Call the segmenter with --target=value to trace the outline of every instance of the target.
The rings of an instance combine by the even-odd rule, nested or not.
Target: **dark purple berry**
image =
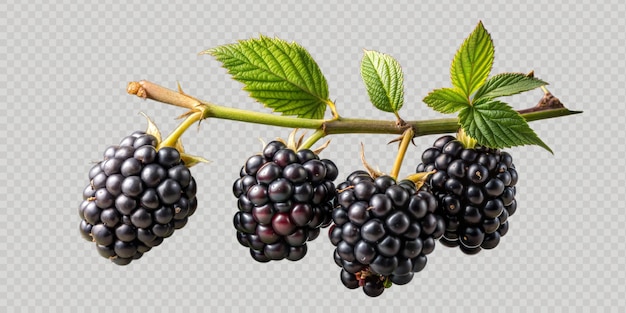
[[[116,226],[120,221],[120,216],[117,210],[113,208],[109,208],[102,211],[100,215],[100,221],[106,226],[110,228],[112,228]]]
[[[123,161],[129,158],[133,157],[135,150],[132,146],[122,146],[122,145],[116,150],[114,158],[119,159],[119,160]]]
[[[268,189],[268,193],[269,199],[273,202],[282,202],[287,200],[292,197],[293,191],[293,187],[292,183],[288,180],[284,178],[279,178],[269,184]]]
[[[120,224],[115,230],[115,235],[119,240],[129,242],[134,241],[137,236],[136,229],[132,226],[124,224]]]
[[[157,209],[161,204],[161,202],[157,193],[155,189],[150,188],[150,189],[145,190],[141,195],[140,199],[140,205],[145,208],[148,209]]]
[[[320,158],[314,153],[314,152],[309,149],[304,149],[297,151],[296,154],[298,158],[298,162],[299,164],[303,164],[310,160],[316,159],[316,160]]]
[[[95,242],[101,245],[107,246],[108,245],[112,244],[114,240],[114,236],[110,228],[109,228],[103,224],[95,224],[91,229],[91,234]]]
[[[474,149],[464,149],[459,142],[454,140],[449,136],[444,136],[437,140],[433,147],[426,149],[423,154],[422,163],[417,166],[419,172],[424,172],[433,167],[440,170],[432,175],[428,182],[431,189],[438,199],[439,203],[435,212],[437,224],[432,237],[443,236],[440,241],[447,246],[459,246],[465,254],[474,254],[480,252],[482,248],[491,249],[498,245],[500,239],[508,230],[508,217],[517,210],[517,203],[515,199],[515,185],[518,179],[512,157],[509,153],[494,149],[479,146]],[[415,204],[410,204],[409,208],[416,208]],[[446,157],[441,155],[448,155],[452,157]]]
[[[247,175],[255,175],[259,169],[265,162],[264,157],[260,155],[256,155],[249,158],[244,166],[244,169]]]
[[[344,286],[350,289],[355,289],[359,287],[359,282],[356,278],[355,274],[350,273],[342,269],[340,273],[340,279]]]
[[[134,175],[138,175],[141,171],[142,170],[142,166],[141,161],[138,160],[134,158],[128,158],[122,163],[120,171],[122,175],[126,177]]]
[[[191,180],[191,173],[188,168],[183,165],[184,164],[180,164],[173,167],[168,170],[168,177],[178,182],[182,189],[188,186]]]
[[[113,205],[115,199],[114,195],[110,193],[107,189],[103,188],[101,188],[95,191],[95,204],[100,208],[104,209],[109,207]]]
[[[320,234],[320,228],[328,226],[332,221],[331,213],[336,195],[335,186],[332,182],[338,171],[334,163],[328,160],[322,160],[310,150],[306,149],[295,152],[280,142],[274,140],[264,147],[262,154],[247,159],[232,187],[233,193],[237,199],[238,210],[232,222],[237,230],[237,240],[243,245],[249,248],[253,258],[260,262],[284,259],[295,261],[301,259],[307,252],[306,242],[315,239]]]
[[[306,170],[309,177],[312,183],[316,183],[321,181],[325,179],[326,173],[326,165],[322,162],[318,160],[310,160],[303,164],[304,169]]]
[[[78,209],[81,220],[81,233],[84,238],[95,241],[98,253],[119,265],[125,265],[140,258],[152,247],[159,245],[163,239],[172,235],[175,230],[184,226],[197,207],[196,190],[195,182],[189,171],[182,163],[179,152],[175,148],[164,147],[157,152],[155,147],[158,143],[155,137],[144,132],[135,132],[122,140],[119,146],[111,146],[106,149],[103,160],[91,168],[89,173],[90,183],[83,193],[85,200]]]
[[[290,164],[298,162],[298,157],[294,151],[290,149],[281,149],[275,153],[273,159],[274,163],[275,163],[282,168],[283,168]]]
[[[133,144],[133,148],[137,149],[144,146],[150,146],[154,147],[158,144],[157,139],[154,135],[145,134],[138,137],[136,138]]]
[[[263,156],[267,159],[265,160],[271,161],[273,158],[276,152],[286,147],[284,144],[278,141],[273,141],[269,143],[268,143],[264,149],[263,150]]]
[[[150,164],[154,162],[156,158],[157,152],[155,147],[151,146],[143,146],[136,149],[134,153],[134,158],[141,162],[143,164]]]
[[[284,178],[288,180],[294,184],[300,184],[306,182],[307,178],[307,172],[301,164],[297,163],[292,163],[294,164],[290,164],[284,168],[282,175]]]
[[[170,178],[168,178],[161,183],[156,189],[157,193],[163,204],[172,204],[177,202],[181,198],[181,194],[182,188],[178,182]]]
[[[281,167],[275,163],[272,162],[264,164],[257,172],[256,175],[256,179],[258,183],[268,184],[280,177],[282,173]]]
[[[180,155],[179,151],[174,148],[168,147],[163,147],[158,150],[156,158],[156,162],[165,168],[168,169],[180,163]]]
[[[142,180],[139,176],[131,176],[125,178],[122,183],[121,189],[123,194],[127,196],[128,197],[136,197],[140,195],[143,191],[144,188]]]

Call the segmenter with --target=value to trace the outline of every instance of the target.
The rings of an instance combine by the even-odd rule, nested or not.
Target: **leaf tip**
[[[219,47],[216,47],[207,49],[204,50],[199,52],[198,55],[208,55],[215,56]]]
[[[479,21],[476,26],[475,29],[475,31],[479,31],[483,32],[488,33],[486,29],[482,20],[479,20]]]
[[[546,150],[553,155],[554,155],[554,151],[544,142],[540,139],[537,140],[540,142],[536,143],[541,147]]]

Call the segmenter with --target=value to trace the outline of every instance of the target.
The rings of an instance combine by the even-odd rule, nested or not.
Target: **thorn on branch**
[[[521,114],[534,112],[546,110],[557,109],[561,109],[565,107],[558,98],[546,89],[544,95],[535,107],[530,108],[517,111]]]

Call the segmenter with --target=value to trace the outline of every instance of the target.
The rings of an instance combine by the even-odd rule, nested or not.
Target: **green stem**
[[[201,102],[208,107],[205,111],[204,118],[211,118],[209,117],[224,119],[253,123],[291,128],[298,128],[317,129],[323,127],[324,120],[318,119],[310,119],[290,117],[282,116],[273,114],[263,113],[221,106],[205,102]]]
[[[170,135],[159,144],[159,148],[164,147],[175,147],[178,140],[190,126],[199,121],[202,120],[203,117],[201,112],[194,112],[187,117]]]
[[[323,135],[355,133],[386,134],[403,134],[407,129],[413,128],[415,137],[419,136],[457,132],[459,125],[458,118],[444,118],[416,121],[408,121],[402,126],[392,120],[381,120],[342,118],[334,118],[329,120],[298,118],[226,107],[202,101],[178,91],[174,91],[147,81],[129,83],[127,91],[138,96],[189,109],[193,112],[202,112],[202,118],[216,118],[283,127],[315,129],[323,133]],[[521,110],[521,115],[528,121],[533,121],[582,113],[578,111],[571,111],[565,108],[535,107],[530,110]]]
[[[318,129],[308,138],[304,141],[300,148],[303,149],[310,149],[317,141],[326,136],[326,135],[323,129]]]

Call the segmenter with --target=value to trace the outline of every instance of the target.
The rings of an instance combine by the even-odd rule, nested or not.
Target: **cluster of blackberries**
[[[437,170],[430,177],[428,183],[439,202],[438,214],[445,220],[446,228],[441,241],[444,245],[453,247],[458,246],[464,253],[471,254],[479,253],[483,249],[491,249],[497,246],[500,240],[508,231],[508,217],[515,213],[517,206],[515,197],[518,175],[515,169],[511,155],[500,150],[481,147],[473,149],[465,149],[462,143],[452,136],[443,136],[435,141],[433,145],[422,153],[422,163],[417,166],[416,172],[426,172]]]
[[[153,247],[162,243],[164,239],[172,235],[176,229],[182,228],[197,208],[196,183],[189,170],[182,161],[179,151],[174,148],[164,147],[157,150],[157,139],[152,135],[137,131],[126,137],[118,145],[108,147],[104,153],[104,159],[93,166],[89,172],[89,183],[83,191],[83,201],[79,207],[79,214],[82,220],[80,224],[80,232],[86,240],[95,242],[97,251],[104,257],[119,265],[125,265],[138,258]]]
[[[248,158],[240,172],[240,177],[233,183],[233,195],[238,198],[238,211],[235,215],[233,223],[237,231],[236,235],[240,244],[249,248],[252,256],[256,261],[263,262],[285,259],[296,261],[304,257],[307,251],[306,242],[317,238],[321,228],[329,225],[331,221],[332,202],[337,192],[332,181],[338,176],[338,170],[334,163],[326,159],[320,160],[315,153],[307,149],[295,151],[285,146],[282,142],[272,141],[265,146],[262,153]]]
[[[435,213],[437,206],[437,201],[433,194],[424,188],[417,189],[412,181],[404,180],[397,183],[391,176],[382,176],[374,178],[364,171],[355,171],[347,177],[347,181],[343,182],[337,186],[338,190],[336,205],[332,213],[333,224],[329,233],[330,240],[336,247],[334,254],[335,262],[342,268],[340,276],[342,282],[347,288],[354,289],[361,286],[366,294],[373,297],[380,295],[389,284],[405,284],[411,281],[415,272],[419,272],[425,267],[427,260],[426,256],[434,250],[436,240],[443,234],[445,225]]]

